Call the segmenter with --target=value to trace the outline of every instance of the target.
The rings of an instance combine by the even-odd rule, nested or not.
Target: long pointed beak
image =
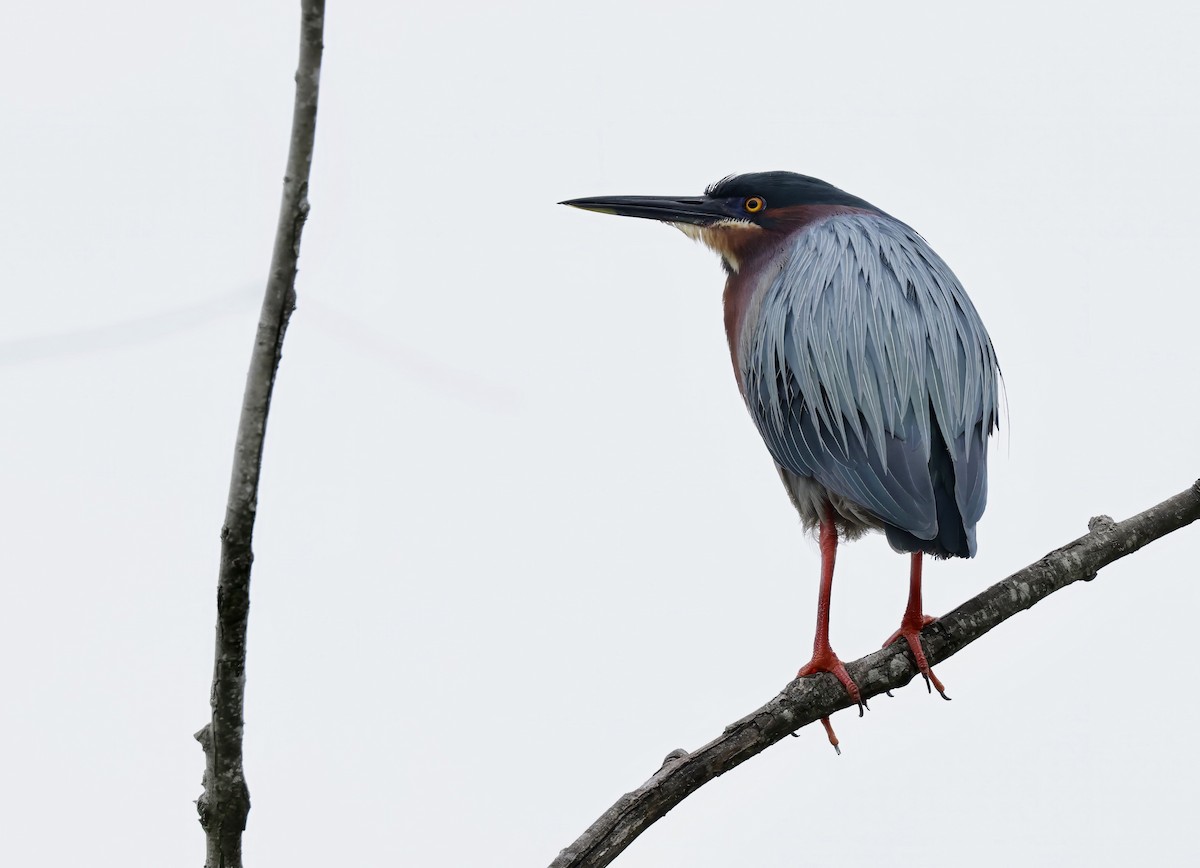
[[[741,216],[730,212],[728,205],[724,201],[700,197],[609,196],[580,198],[564,201],[559,204],[602,213],[658,220],[663,222],[708,225]]]

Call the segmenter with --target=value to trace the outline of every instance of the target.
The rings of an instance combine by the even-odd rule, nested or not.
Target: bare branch
[[[757,710],[727,727],[721,736],[692,753],[672,751],[659,771],[641,786],[622,797],[551,863],[551,868],[595,868],[610,864],[635,838],[701,786],[752,757],[802,727],[853,704],[834,676],[824,673],[792,681],[782,693]],[[1200,519],[1200,484],[1198,480],[1191,488],[1121,523],[1102,515],[1089,521],[1089,533],[1022,569],[951,611],[923,631],[922,637],[931,665],[945,660],[1004,621],[1076,581],[1091,581],[1101,568],[1163,536]],[[905,643],[901,641],[846,665],[865,699],[906,684],[919,673]]]
[[[244,391],[225,517],[217,594],[216,648],[211,695],[212,719],[196,736],[206,754],[206,770],[197,807],[207,840],[206,868],[241,868],[241,841],[251,803],[242,765],[244,693],[249,590],[253,554],[251,547],[267,418],[287,325],[295,303],[295,282],[302,230],[309,210],[307,193],[314,141],[323,40],[324,0],[302,0],[300,47],[290,145],[271,266]]]

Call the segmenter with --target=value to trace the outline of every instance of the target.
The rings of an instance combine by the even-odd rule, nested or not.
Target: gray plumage
[[[883,214],[861,212],[824,216],[791,237],[753,293],[737,344],[737,358],[745,400],[807,526],[820,522],[822,495],[829,494],[848,534],[882,526],[894,548],[942,555],[974,556],[975,528],[986,503],[987,438],[999,425],[999,369],[991,341],[975,309],[951,270],[913,229]]]

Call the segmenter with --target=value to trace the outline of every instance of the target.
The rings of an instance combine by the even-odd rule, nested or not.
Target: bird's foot
[[[799,669],[796,677],[800,678],[820,672],[827,672],[834,675],[844,687],[852,700],[858,707],[861,718],[864,708],[870,709],[862,698],[858,687],[852,679],[843,663],[829,647],[822,651],[816,652],[811,660]]]
[[[844,687],[852,700],[858,707],[860,717],[868,706],[861,696],[859,688],[851,678],[843,663],[829,647],[821,651],[814,652],[813,658],[799,670],[796,677],[800,678],[820,672],[827,672],[834,675]],[[824,717],[821,721],[830,743],[840,756],[839,741],[828,718]]]
[[[946,694],[944,686],[933,672],[929,665],[920,640],[920,635],[923,628],[935,622],[936,618],[924,614],[915,619],[905,616],[899,629],[889,637],[882,647],[886,648],[901,637],[905,639],[915,659],[918,668],[925,681],[928,690],[936,689],[943,699],[949,701],[950,697]]]

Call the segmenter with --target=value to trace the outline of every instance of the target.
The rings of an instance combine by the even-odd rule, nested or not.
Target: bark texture
[[[802,727],[854,704],[833,675],[823,673],[790,682],[783,692],[762,707],[725,728],[722,735],[692,753],[678,749],[668,754],[661,769],[638,788],[624,795],[551,863],[551,868],[597,868],[610,864],[635,838],[699,787],[752,757]],[[1125,521],[1116,522],[1104,515],[1089,521],[1089,533],[1022,569],[949,612],[922,632],[922,640],[931,666],[945,660],[1004,621],[1072,583],[1094,579],[1101,568],[1163,536],[1200,519],[1200,484],[1199,480],[1188,489]],[[865,699],[905,685],[919,673],[906,644],[902,641],[846,665]]]
[[[212,711],[211,721],[195,735],[206,755],[206,768],[197,808],[207,841],[206,868],[241,868],[242,837],[251,803],[243,769],[243,717],[250,576],[253,559],[252,540],[267,418],[287,325],[295,303],[295,282],[302,230],[309,210],[307,194],[314,141],[323,42],[324,0],[302,0],[299,58],[290,144],[270,271],[249,366],[237,434],[225,519],[221,534],[221,554],[217,594],[216,648],[210,700]]]

